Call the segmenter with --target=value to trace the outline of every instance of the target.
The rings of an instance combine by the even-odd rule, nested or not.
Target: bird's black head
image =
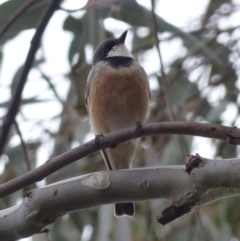
[[[132,58],[132,56],[131,54],[124,44],[126,39],[127,31],[124,31],[120,37],[115,39],[115,38],[108,39],[101,43],[96,50],[94,54],[93,62],[93,66],[97,64],[99,62],[105,59],[113,57],[128,57]]]

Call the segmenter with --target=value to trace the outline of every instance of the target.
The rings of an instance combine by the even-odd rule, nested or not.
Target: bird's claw
[[[98,145],[100,144],[100,140],[101,138],[105,138],[103,134],[101,132],[99,135],[98,133],[95,137],[95,144]]]
[[[143,133],[143,125],[141,121],[137,121],[136,124],[136,132],[140,132],[141,136]]]

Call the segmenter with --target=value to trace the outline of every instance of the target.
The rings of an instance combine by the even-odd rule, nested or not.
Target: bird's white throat
[[[133,58],[132,54],[129,51],[124,44],[118,44],[120,45],[115,45],[109,52],[107,56],[107,58],[110,57],[129,57]]]

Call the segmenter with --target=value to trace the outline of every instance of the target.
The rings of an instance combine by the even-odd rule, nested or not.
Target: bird
[[[128,30],[126,30],[117,38],[111,38],[104,41],[96,48],[93,58],[93,63],[86,82],[85,101],[90,119],[91,127],[96,137],[117,130],[135,125],[136,123],[140,124],[145,123],[149,114],[149,107],[150,91],[148,77],[144,69],[133,57],[131,53],[125,45],[125,41]],[[131,168],[139,139],[135,139],[119,144],[114,147],[101,150],[102,156],[109,171],[113,170],[126,169]],[[133,216],[135,212],[135,208],[132,202],[116,203],[114,212],[116,217],[127,216]]]

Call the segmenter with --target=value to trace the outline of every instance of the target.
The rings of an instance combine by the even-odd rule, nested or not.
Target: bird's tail
[[[135,211],[134,203],[128,202],[130,203],[117,203],[115,204],[115,208],[114,212],[116,217],[120,217],[124,215],[133,217],[132,216],[134,215]],[[101,152],[108,170],[113,170],[113,169],[110,162],[108,155],[105,149],[104,148]]]
[[[115,211],[114,209],[115,213],[114,211],[116,217],[120,217],[124,215],[131,216],[133,216],[135,212],[134,203],[116,203],[115,206]]]

